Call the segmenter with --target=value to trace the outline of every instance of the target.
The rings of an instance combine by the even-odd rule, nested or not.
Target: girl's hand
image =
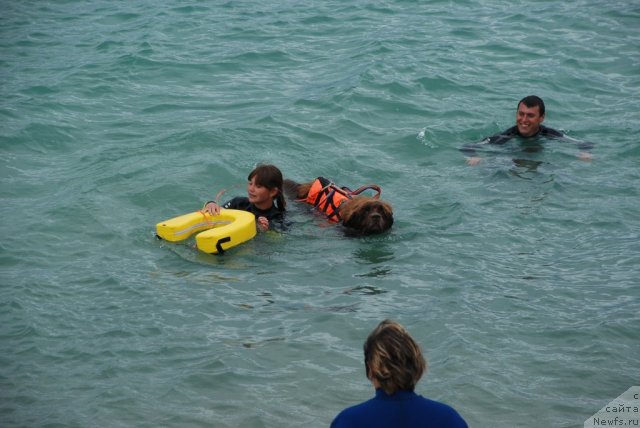
[[[220,207],[217,203],[213,202],[207,202],[202,210],[202,211],[214,216],[220,214]]]
[[[269,228],[269,221],[266,217],[262,216],[261,216],[257,218],[257,225],[260,231],[264,232],[268,230]]]

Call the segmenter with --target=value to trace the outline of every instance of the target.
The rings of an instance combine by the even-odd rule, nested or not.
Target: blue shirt
[[[398,391],[391,395],[387,395],[382,389],[377,389],[374,398],[357,405],[348,408],[339,413],[331,424],[331,428],[448,428],[468,428],[467,424],[453,408],[443,403],[428,399],[411,391]]]

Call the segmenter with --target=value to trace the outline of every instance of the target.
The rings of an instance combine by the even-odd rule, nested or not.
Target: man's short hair
[[[534,95],[524,97],[518,104],[518,108],[521,103],[523,103],[527,107],[531,108],[536,106],[540,107],[539,108],[540,117],[545,115],[545,105],[543,100],[539,97]]]

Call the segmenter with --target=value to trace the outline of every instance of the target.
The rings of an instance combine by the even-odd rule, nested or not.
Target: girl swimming
[[[248,197],[235,197],[221,206],[215,201],[208,201],[202,210],[212,215],[216,215],[220,213],[220,208],[242,210],[251,212],[256,216],[258,229],[262,231],[266,231],[276,223],[282,228],[284,225],[284,216],[286,204],[283,194],[283,177],[281,172],[276,166],[268,164],[261,164],[251,171],[248,177],[247,193]]]

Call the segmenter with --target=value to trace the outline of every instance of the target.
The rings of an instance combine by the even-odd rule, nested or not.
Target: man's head
[[[524,137],[529,137],[539,133],[540,124],[544,121],[545,115],[545,106],[543,100],[537,96],[531,95],[522,99],[518,104],[516,115],[516,124],[519,134]]]
[[[370,334],[364,344],[365,367],[367,376],[375,385],[379,385],[388,395],[400,390],[414,390],[416,384],[426,370],[426,363],[419,346],[401,324],[390,320],[384,320]]]

